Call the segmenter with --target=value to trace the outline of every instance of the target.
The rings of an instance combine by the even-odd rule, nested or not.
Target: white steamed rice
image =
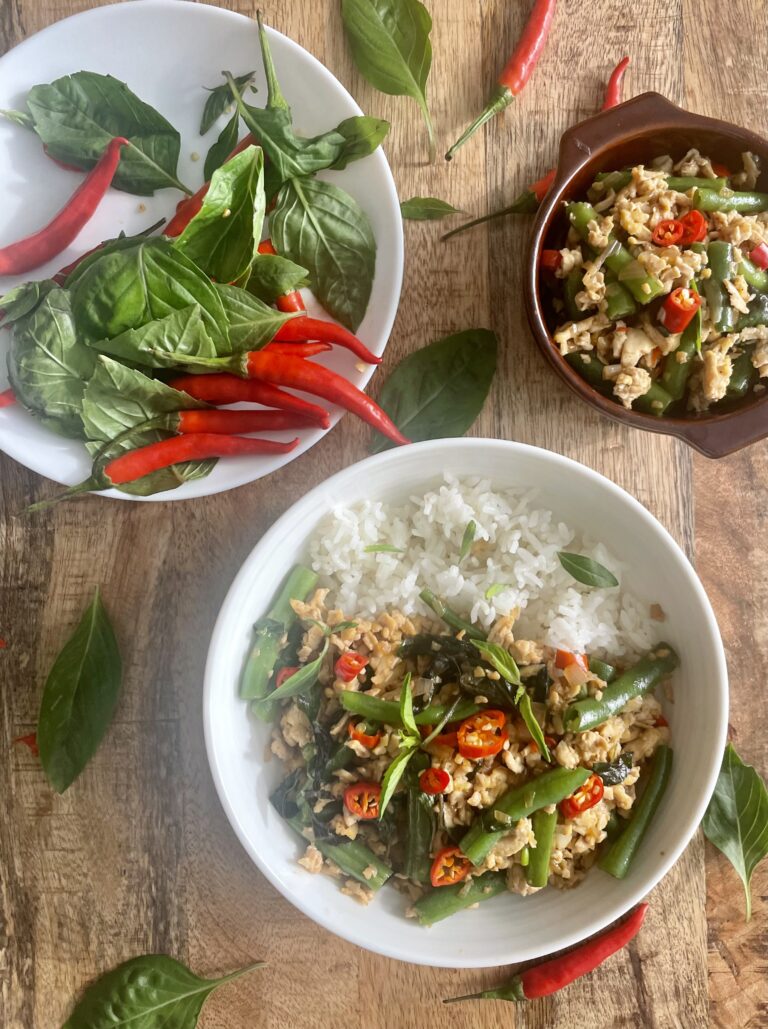
[[[496,618],[518,608],[521,612],[515,628],[516,638],[539,640],[556,647],[618,658],[633,658],[657,642],[648,604],[621,587],[626,567],[600,543],[558,521],[551,511],[535,505],[535,492],[516,489],[493,491],[488,480],[472,479],[457,480],[446,475],[445,485],[400,505],[371,501],[336,508],[320,525],[310,542],[310,559],[322,585],[330,588],[329,605],[340,608],[346,616],[372,616],[395,607],[406,614],[429,613],[418,594],[426,586],[464,617],[488,629]],[[612,571],[620,582],[619,589],[593,589],[579,584],[562,569],[557,554],[562,549],[589,556]],[[458,562],[464,532],[470,519],[476,521],[475,553]],[[365,552],[366,546],[391,545],[404,553]],[[488,599],[485,592],[500,583],[505,588]],[[478,541],[489,541],[489,548],[477,547]]]

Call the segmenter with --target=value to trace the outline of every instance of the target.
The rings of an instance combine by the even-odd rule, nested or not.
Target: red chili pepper
[[[341,655],[334,665],[334,673],[336,677],[348,683],[355,679],[358,675],[368,663],[369,659],[364,656],[352,651],[348,651]]]
[[[0,249],[0,275],[14,275],[23,273],[40,266],[53,258],[68,246],[92,217],[109,187],[119,162],[121,147],[129,145],[128,140],[117,136],[108,143],[103,154],[67,203],[44,228],[22,240]]]
[[[548,749],[551,751],[557,746],[557,741],[553,736],[545,735],[544,739]],[[539,745],[532,739],[527,745],[531,752],[535,753],[539,751]]]
[[[283,312],[304,312],[306,309],[301,293],[297,290],[287,292],[277,298],[275,302],[278,309]],[[261,242],[258,246],[258,253],[277,256],[277,252],[269,238]]]
[[[669,722],[663,715],[659,715],[655,720],[653,724],[655,728],[667,727],[669,726]]]
[[[548,192],[554,180],[556,173],[556,168],[547,173],[537,181],[530,185],[529,192],[533,194],[538,204],[542,201]]]
[[[659,321],[669,333],[674,334],[682,332],[691,321],[702,303],[700,295],[692,290],[684,287],[678,287],[669,294],[659,309],[658,316]]]
[[[39,757],[39,751],[36,734],[37,733],[33,732],[27,735],[14,738],[12,743],[25,745],[31,752],[34,757]]]
[[[558,649],[556,653],[555,662],[556,669],[565,669],[570,665],[575,663],[581,666],[585,671],[589,670],[588,658],[585,654],[574,653],[564,650]]]
[[[0,408],[2,408],[13,405],[16,401],[16,397],[12,388],[8,388],[0,394]]]
[[[627,67],[630,62],[630,58],[626,55],[618,63],[611,74],[607,87],[604,102],[601,109],[604,111],[613,108],[622,102],[622,91],[623,77]]]
[[[664,219],[657,224],[652,233],[652,239],[653,243],[659,246],[671,246],[679,243],[685,234],[685,229],[680,220],[674,219]]]
[[[449,1002],[472,999],[500,999],[514,1001],[530,1000],[553,994],[599,967],[605,960],[625,947],[638,933],[643,923],[649,905],[643,902],[634,909],[624,921],[611,927],[601,934],[586,941],[567,953],[526,969],[500,987],[461,997],[451,998]]]
[[[550,29],[557,0],[535,0],[534,5],[517,46],[498,79],[498,85],[489,102],[482,112],[446,153],[445,159],[450,161],[458,149],[484,124],[511,104],[527,83],[543,51]]]
[[[768,268],[768,244],[763,242],[754,247],[749,256],[750,261],[758,267],[762,269]]]
[[[314,425],[314,420],[302,414],[280,410],[184,410],[169,416],[169,427],[181,434],[215,433],[224,435],[245,434],[268,431],[279,431],[292,430]]]
[[[503,711],[491,709],[478,712],[463,721],[459,727],[457,736],[459,753],[464,757],[473,760],[478,760],[499,753],[508,737],[506,726],[506,717]]]
[[[456,749],[458,745],[458,725],[452,723],[456,726],[455,730],[450,728],[450,724],[446,726],[447,731],[439,734],[432,740],[430,745],[436,745]],[[422,738],[427,738],[433,730],[433,726],[428,725],[419,727]]]
[[[277,674],[275,680],[275,689],[279,689],[284,683],[288,679],[299,670],[299,666],[287,666],[280,669]]]
[[[435,767],[431,767],[424,770],[419,777],[419,786],[422,792],[429,795],[439,795],[445,792],[450,783],[450,774],[443,769]]]
[[[595,806],[602,798],[604,794],[604,784],[602,778],[596,774],[592,774],[581,787],[569,797],[565,798],[559,805],[561,813],[566,818],[574,819],[581,813]]]
[[[298,443],[298,438],[286,443],[263,439],[205,433],[197,435],[181,436],[164,440],[130,451],[108,463],[104,469],[104,474],[111,484],[118,485],[134,481],[151,473],[178,463],[216,457],[283,454],[291,451]]]
[[[472,868],[472,863],[463,854],[458,846],[448,846],[439,851],[433,861],[430,872],[430,880],[433,887],[441,887],[455,884],[466,878]]]
[[[560,252],[556,250],[545,249],[541,251],[540,266],[543,271],[554,274],[562,264],[562,256]]]
[[[355,356],[368,363],[377,364],[381,362],[381,358],[370,351],[357,337],[342,326],[322,320],[308,317],[298,317],[285,322],[274,336],[273,342],[289,342],[320,341],[336,344],[351,351]]]
[[[171,387],[185,392],[196,399],[218,405],[225,405],[243,402],[258,403],[265,406],[306,415],[312,422],[322,428],[328,428],[330,424],[328,412],[323,408],[284,391],[273,385],[253,379],[247,380],[225,373],[209,375],[191,375],[175,377],[170,383]]]
[[[351,738],[372,751],[381,741],[381,733],[368,733],[364,730],[368,727],[364,721],[356,722],[350,721],[348,724],[348,732]]]
[[[685,247],[695,242],[699,242],[705,239],[708,231],[707,221],[703,213],[697,210],[692,210],[680,219],[680,223],[684,227],[684,231],[680,241],[680,246]]]
[[[332,350],[332,346],[328,343],[314,342],[309,342],[287,343],[273,341],[263,348],[270,352],[283,354],[289,356],[308,358]]]
[[[722,163],[712,162],[711,166],[717,177],[730,178],[732,173],[728,166]]]
[[[164,236],[175,237],[181,234],[189,223],[202,208],[203,201],[210,186],[210,181],[206,181],[196,193],[181,200],[177,206],[175,214],[163,231]],[[257,141],[249,132],[238,144],[225,159],[225,163]]]
[[[380,784],[368,782],[361,782],[350,785],[346,788],[343,795],[343,802],[348,811],[363,820],[370,820],[378,818],[381,789]]]

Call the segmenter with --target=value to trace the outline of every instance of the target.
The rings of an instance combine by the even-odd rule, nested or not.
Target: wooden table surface
[[[437,970],[411,966],[366,953],[316,927],[270,887],[240,847],[218,803],[206,761],[201,721],[202,673],[212,624],[234,574],[266,528],[303,493],[335,471],[365,456],[368,431],[348,416],[321,444],[268,480],[195,502],[138,504],[87,498],[26,520],[13,516],[29,502],[51,493],[52,485],[7,458],[0,459],[0,636],[9,642],[0,660],[0,1025],[9,1029],[46,1029],[62,1024],[75,994],[89,979],[128,957],[149,951],[173,954],[204,974],[265,958],[271,967],[224,989],[208,1003],[200,1023],[208,1029],[358,1025],[364,1029],[502,1027],[751,1027],[767,1026],[766,969],[767,862],[754,875],[754,919],[745,926],[741,885],[732,868],[698,833],[678,864],[651,896],[651,912],[638,941],[595,973],[556,997],[517,1008],[496,1002],[443,1008],[439,998],[493,984],[498,972]],[[641,500],[694,558],[719,619],[730,663],[732,736],[743,758],[766,774],[768,741],[762,717],[768,656],[768,561],[764,547],[768,509],[768,448],[764,443],[716,463],[697,457],[680,442],[616,426],[586,408],[555,379],[535,350],[522,312],[520,285],[529,221],[509,219],[444,246],[437,225],[406,224],[406,276],[397,322],[373,392],[402,355],[448,332],[479,325],[495,330],[501,342],[500,374],[474,434],[526,441],[569,455],[606,474]],[[386,148],[401,196],[437,195],[473,213],[499,206],[552,165],[561,131],[598,109],[607,75],[620,55],[631,54],[626,96],[653,88],[696,111],[729,119],[768,135],[768,87],[765,76],[766,5],[757,0],[560,1],[549,46],[527,92],[452,162],[426,166],[423,127],[415,103],[378,94],[356,73],[343,38],[337,0],[264,0],[266,19],[322,60],[370,114],[388,118],[393,126]],[[99,583],[122,641],[127,674],[116,719],[91,765],[65,796],[53,795],[35,758],[9,740],[34,729],[44,675]],[[439,140],[445,145],[480,106],[524,22],[529,0],[427,0],[435,21],[430,97]],[[59,18],[97,5],[86,0],[1,0],[0,41],[4,50]],[[251,0],[231,0],[227,6],[253,16]]]

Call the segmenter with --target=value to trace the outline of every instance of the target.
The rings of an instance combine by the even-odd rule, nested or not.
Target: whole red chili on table
[[[334,673],[336,677],[348,683],[355,679],[368,663],[368,658],[352,651],[348,651],[341,655],[334,665]]]
[[[348,811],[361,820],[372,820],[378,818],[381,792],[380,784],[368,782],[361,782],[350,785],[346,788],[343,795],[343,802]]]
[[[534,5],[517,46],[498,79],[498,85],[489,102],[481,113],[450,148],[444,158],[450,161],[461,146],[484,124],[511,104],[527,83],[544,48],[551,26],[555,10],[556,0],[535,0]]]
[[[508,982],[497,988],[445,1000],[449,1003],[473,999],[494,999],[512,1001],[521,1001],[550,995],[569,985],[580,977],[593,971],[608,958],[622,949],[637,935],[643,923],[649,905],[644,902],[637,906],[625,920],[581,944],[567,953],[528,968],[517,974]]]
[[[602,798],[604,794],[604,782],[598,774],[592,774],[580,788],[569,797],[565,798],[559,805],[561,814],[566,818],[573,819],[583,812],[595,806]]]
[[[702,303],[701,296],[696,292],[686,287],[678,287],[666,297],[658,312],[658,320],[668,333],[675,334],[683,332],[693,318]]]
[[[121,137],[114,137],[107,145],[103,154],[67,203],[44,228],[24,239],[0,249],[0,275],[17,275],[36,268],[52,259],[69,245],[92,217],[111,184],[119,162],[122,147],[130,145],[128,140]]]
[[[630,58],[626,55],[618,63],[611,74],[606,90],[605,98],[601,110],[608,110],[618,105],[622,102],[622,90],[624,73],[630,62]]]
[[[458,846],[447,846],[439,851],[433,861],[430,872],[430,879],[432,887],[440,887],[452,885],[462,881],[468,875],[472,868],[472,863],[463,854]]]

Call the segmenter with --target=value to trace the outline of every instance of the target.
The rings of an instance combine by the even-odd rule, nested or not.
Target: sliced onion
[[[580,686],[587,682],[591,677],[591,673],[583,668],[580,663],[574,661],[564,669],[563,674],[567,682],[572,686]]]

